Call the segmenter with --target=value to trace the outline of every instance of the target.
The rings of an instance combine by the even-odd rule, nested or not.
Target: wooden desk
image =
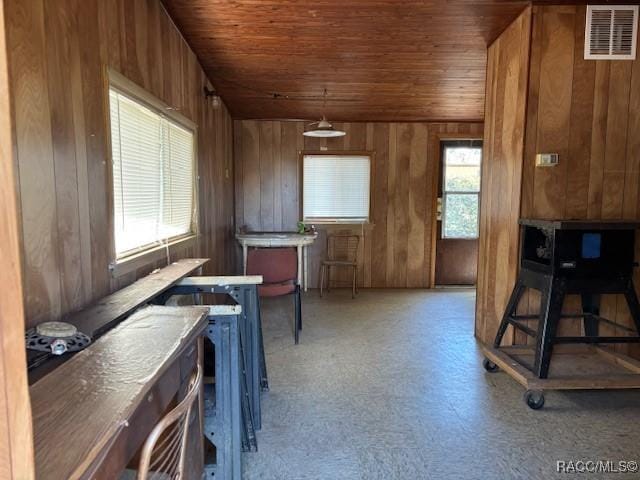
[[[168,407],[174,396],[185,386],[197,358],[196,341],[207,325],[208,308],[200,307],[180,307],[150,306],[139,311],[30,387],[32,408],[35,451],[36,477],[40,480],[91,478],[114,479],[124,469]],[[200,438],[199,421],[194,421]]]
[[[276,247],[296,247],[298,256],[298,282],[305,291],[307,291],[308,278],[307,255],[307,247],[313,243],[317,237],[317,233],[306,233],[302,234],[294,232],[254,232],[250,233],[236,234],[237,241],[241,244],[243,253],[243,274],[246,275],[247,271],[247,253],[249,247],[275,248]]]

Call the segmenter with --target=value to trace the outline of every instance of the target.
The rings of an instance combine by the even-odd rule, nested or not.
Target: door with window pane
[[[477,276],[480,182],[482,151],[482,142],[478,140],[452,140],[441,142],[441,156],[439,188],[439,210],[437,230],[435,280],[436,285],[475,285]]]

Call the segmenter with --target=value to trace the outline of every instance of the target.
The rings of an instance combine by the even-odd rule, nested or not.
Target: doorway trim
[[[442,155],[441,142],[449,140],[458,140],[483,141],[483,134],[433,132],[429,134],[428,143],[428,154],[433,152],[435,164],[434,169],[434,174],[432,180],[432,189],[433,193],[431,211],[432,211],[431,226],[431,240],[430,263],[429,282],[430,288],[435,288],[436,247],[437,239],[437,212],[438,184],[439,178],[442,173],[441,169]]]

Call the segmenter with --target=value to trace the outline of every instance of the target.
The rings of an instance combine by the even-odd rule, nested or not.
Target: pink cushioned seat
[[[295,289],[295,283],[289,281],[289,282],[260,285],[258,287],[259,296],[263,297],[272,297],[285,295],[289,294],[294,293]]]
[[[299,332],[302,328],[301,319],[301,307],[300,288],[297,281],[298,273],[298,267],[297,252],[295,248],[254,248],[248,250],[247,259],[247,275],[263,275],[263,284],[258,286],[259,297],[273,297],[294,294],[295,306],[294,338],[297,345],[299,338]]]

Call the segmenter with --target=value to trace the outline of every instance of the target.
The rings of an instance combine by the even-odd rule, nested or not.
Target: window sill
[[[126,275],[155,262],[162,260],[166,260],[167,252],[166,254],[167,245],[157,245],[141,252],[124,257],[113,262],[109,266],[112,278],[117,278]],[[168,244],[169,252],[169,256],[173,257],[178,251],[195,246],[198,236],[197,234],[193,234],[176,239]]]
[[[375,224],[367,221],[365,222],[304,222],[316,227],[317,230],[325,230],[329,231],[332,230],[349,229],[361,231],[363,230],[368,232],[374,229]]]

